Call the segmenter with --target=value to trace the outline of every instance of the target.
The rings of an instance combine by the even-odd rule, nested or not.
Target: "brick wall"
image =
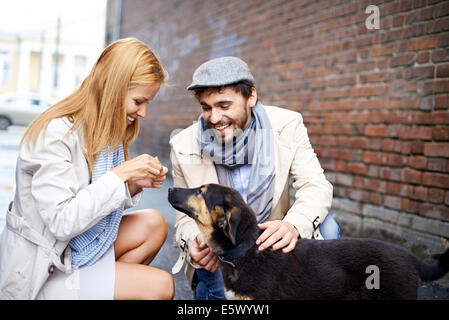
[[[370,230],[378,230],[398,239],[420,239],[428,244],[447,245],[449,236],[449,3],[445,1],[419,0],[395,1],[277,1],[202,1],[184,0],[136,1],[124,0],[122,11],[121,37],[135,36],[149,44],[158,54],[171,75],[170,86],[164,89],[150,108],[150,116],[144,123],[135,151],[153,153],[168,162],[168,137],[173,129],[187,126],[198,117],[200,110],[185,89],[195,68],[205,60],[224,55],[238,55],[248,63],[256,79],[256,85],[262,102],[296,110],[302,113],[310,138],[329,179],[334,185],[333,209],[345,232],[350,235],[369,234]],[[372,3],[380,8],[380,30],[367,30],[365,8]]]

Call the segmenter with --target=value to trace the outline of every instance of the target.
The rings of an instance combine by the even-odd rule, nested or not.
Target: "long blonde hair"
[[[39,135],[46,130],[50,122],[55,118],[67,117],[73,124],[73,129],[81,129],[84,134],[85,144],[85,155],[91,173],[97,155],[109,144],[109,149],[113,150],[123,143],[126,161],[129,157],[128,145],[137,138],[139,130],[138,120],[127,127],[126,122],[126,115],[125,98],[128,89],[139,85],[166,84],[167,73],[153,52],[142,42],[134,38],[124,38],[111,44],[105,48],[91,71],[79,88],[67,97],[46,110],[33,121],[25,133],[21,142],[26,141],[28,146],[35,145]]]

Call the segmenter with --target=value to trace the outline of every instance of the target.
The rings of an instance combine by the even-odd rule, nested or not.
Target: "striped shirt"
[[[70,240],[69,245],[71,247],[72,263],[73,268],[92,265],[106,252],[116,239],[120,222],[124,211],[124,204],[105,217],[89,229]],[[124,154],[123,145],[121,145],[115,150],[109,153],[107,147],[97,156],[94,167],[91,183],[95,183],[96,180],[113,168],[124,162]]]

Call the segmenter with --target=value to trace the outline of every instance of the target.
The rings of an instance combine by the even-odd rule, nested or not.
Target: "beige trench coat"
[[[325,219],[331,206],[333,191],[332,185],[326,180],[323,170],[309,141],[307,131],[300,113],[278,107],[264,106],[269,117],[274,138],[274,156],[276,175],[272,210],[268,220],[283,220],[292,223],[298,230],[302,238],[309,238],[322,239],[318,226]],[[173,172],[174,186],[192,188],[208,183],[218,183],[218,178],[214,164],[208,159],[201,156],[199,147],[196,140],[197,122],[174,136],[170,141]],[[194,269],[200,267],[190,260],[189,248],[196,237],[200,232],[193,219],[182,213],[177,211],[175,242],[175,247],[179,247],[181,251],[179,259],[173,269],[174,273],[178,272],[185,260],[187,263],[185,271],[188,280],[191,281]],[[293,178],[293,187],[295,191],[295,201],[290,207],[289,191],[289,177]]]
[[[70,239],[90,228],[111,212],[124,203],[126,208],[136,206],[143,192],[141,192],[131,198],[127,186],[112,170],[105,174],[94,183],[90,184],[90,176],[87,163],[83,151],[82,135],[71,132],[71,124],[65,117],[51,121],[45,135],[41,134],[34,149],[30,150],[25,143],[21,146],[16,169],[16,190],[13,202],[9,205],[6,215],[6,225],[0,237],[0,299],[35,299],[46,285],[52,282],[51,288],[60,292],[59,299],[76,297],[76,292],[72,292],[69,296],[63,296],[70,291],[57,286],[67,286],[71,281],[60,281],[69,278],[73,272],[71,265],[71,253],[68,244]],[[47,291],[46,295],[54,298],[55,294]],[[57,273],[59,281],[52,281]]]

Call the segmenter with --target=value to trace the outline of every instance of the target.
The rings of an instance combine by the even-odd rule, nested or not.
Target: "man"
[[[286,109],[262,105],[258,99],[253,77],[246,63],[237,57],[222,57],[205,62],[194,72],[193,81],[187,90],[192,90],[202,109],[202,113],[197,122],[180,132],[170,140],[174,187],[194,188],[207,183],[218,183],[234,187],[253,209],[262,232],[255,245],[261,250],[282,250],[285,254],[293,250],[299,238],[335,238],[339,236],[339,227],[328,213],[332,199],[332,186],[327,180],[309,141],[300,113]],[[175,245],[181,249],[181,255],[172,272],[177,273],[187,259],[186,276],[192,282],[196,299],[224,299],[224,287],[216,256],[205,243],[193,219],[177,211]],[[296,200],[290,208],[289,181],[292,177]]]

